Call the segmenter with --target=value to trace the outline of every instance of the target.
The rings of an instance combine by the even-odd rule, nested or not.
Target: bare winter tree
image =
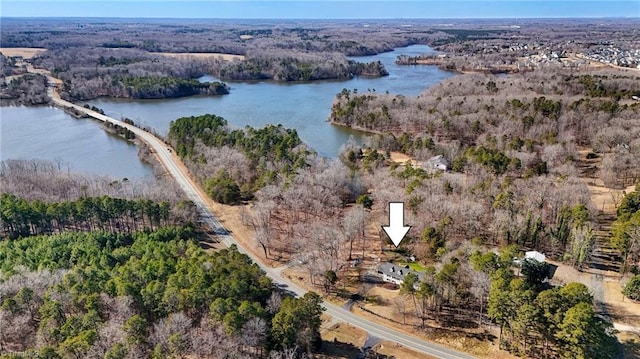
[[[249,349],[249,351],[257,355],[261,355],[268,333],[268,327],[263,318],[253,317],[246,322],[243,326],[239,340],[242,345]]]
[[[279,292],[275,291],[274,291],[269,298],[267,302],[266,310],[271,314],[275,314],[276,313],[280,310],[280,308],[282,301],[282,296]]]
[[[344,215],[342,223],[342,231],[344,237],[348,243],[348,260],[352,259],[353,248],[354,242],[358,243],[358,240],[362,241],[364,239],[365,217],[365,208],[361,205],[355,205],[347,212]]]

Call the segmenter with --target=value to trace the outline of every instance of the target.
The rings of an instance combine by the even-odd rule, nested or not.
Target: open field
[[[597,180],[590,183],[587,183],[587,187],[591,195],[591,202],[594,207],[595,208],[605,213],[615,213],[616,207],[620,200],[624,197],[624,193],[632,193],[635,189],[635,185],[632,185],[622,190],[611,189],[603,185],[602,180]]]
[[[404,164],[408,161],[412,164],[410,165],[417,166],[422,164],[411,157],[405,154],[398,152],[392,152],[394,151],[390,152],[391,160],[392,161],[396,163],[403,164]]]
[[[8,57],[19,56],[23,57],[25,59],[30,59],[41,53],[47,51],[47,49],[41,48],[0,48],[0,51],[3,55]]]

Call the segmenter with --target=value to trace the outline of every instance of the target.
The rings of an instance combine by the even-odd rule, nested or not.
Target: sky
[[[407,18],[515,18],[636,17],[640,17],[640,0],[566,0],[562,1],[550,0],[533,1],[529,0],[408,0],[401,1],[379,0],[332,0],[328,1],[306,0],[273,1],[267,0],[242,1],[238,0],[206,0],[174,1],[153,0],[115,1],[89,0],[59,0],[47,1],[25,0],[1,0],[0,5],[0,16],[5,17],[117,17],[140,18],[183,18],[282,19],[384,19]]]

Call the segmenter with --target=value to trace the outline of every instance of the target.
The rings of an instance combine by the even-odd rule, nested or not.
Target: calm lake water
[[[60,109],[52,107],[27,107],[1,106],[0,111],[0,159],[36,159],[60,160],[64,163],[68,164],[72,171],[111,176],[119,179],[124,178],[132,178],[153,177],[152,167],[141,162],[137,155],[137,146],[110,134],[100,128],[101,124],[95,120],[73,118]]]
[[[363,92],[373,88],[377,92],[417,96],[426,88],[452,76],[452,73],[443,71],[434,66],[399,66],[394,63],[397,56],[401,54],[415,55],[432,52],[428,46],[416,45],[379,55],[354,58],[359,61],[366,62],[378,60],[383,62],[390,75],[382,78],[357,78],[347,81],[319,81],[304,83],[281,83],[269,81],[253,82],[228,82],[231,90],[229,95],[217,96],[199,96],[165,100],[135,100],[99,99],[89,103],[101,108],[108,114],[117,118],[125,116],[154,129],[163,135],[167,133],[171,121],[181,117],[212,113],[225,118],[231,126],[240,127],[248,126],[261,127],[267,124],[281,124],[286,127],[296,129],[302,140],[321,155],[336,158],[342,145],[353,135],[359,141],[363,135],[359,132],[329,124],[327,120],[329,116],[333,99],[344,88]],[[208,81],[217,80],[211,76],[206,76],[200,80]]]
[[[268,81],[254,82],[230,82],[231,94],[221,96],[200,96],[163,100],[135,100],[99,99],[88,102],[103,109],[105,113],[115,118],[128,117],[163,134],[168,132],[170,122],[180,117],[212,113],[223,117],[234,127],[254,126],[261,127],[267,124],[280,124],[297,130],[301,138],[313,149],[323,156],[336,157],[342,145],[352,136],[359,142],[362,138],[362,133],[330,125],[327,121],[334,96],[344,88],[361,92],[373,89],[377,92],[416,96],[425,89],[454,75],[432,66],[397,66],[394,62],[399,54],[416,55],[431,52],[429,46],[415,45],[379,55],[353,58],[363,62],[379,60],[383,62],[390,75],[382,78],[357,78],[346,81],[321,81],[305,83],[280,83]],[[107,172],[117,177],[137,177],[150,174],[150,170],[136,158],[136,148],[97,129],[100,124],[89,120],[76,120],[58,110],[47,108],[26,108],[2,107],[2,158],[60,158],[71,163],[74,169],[99,173]],[[53,140],[51,134],[64,131],[64,135]],[[204,76],[201,81],[216,80],[210,76]]]

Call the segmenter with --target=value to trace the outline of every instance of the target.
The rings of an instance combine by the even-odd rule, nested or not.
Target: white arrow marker
[[[382,226],[383,229],[388,236],[396,247],[398,246],[405,236],[409,230],[410,230],[411,226],[404,226],[404,202],[389,202],[389,226]]]

